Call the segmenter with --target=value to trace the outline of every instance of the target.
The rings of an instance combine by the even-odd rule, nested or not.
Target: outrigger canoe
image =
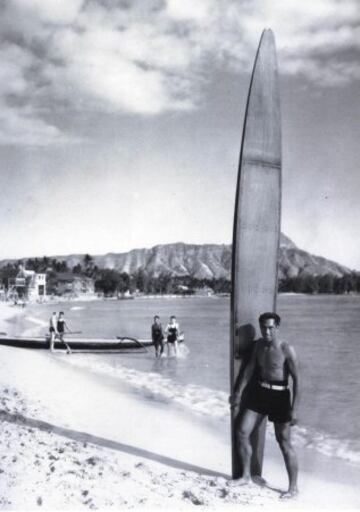
[[[134,350],[145,349],[153,345],[152,339],[139,339],[131,337],[119,337],[113,338],[78,338],[64,337],[64,340],[71,349],[73,351],[109,352],[114,351]],[[0,336],[0,345],[32,349],[50,349],[50,338],[48,334],[44,337],[14,336]],[[66,344],[56,339],[54,349],[64,349]],[[183,337],[178,340],[183,342]]]

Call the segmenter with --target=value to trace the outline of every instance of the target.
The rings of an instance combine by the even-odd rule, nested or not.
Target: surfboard
[[[274,36],[271,30],[267,29],[262,34],[255,59],[248,96],[243,129],[237,185],[235,205],[232,254],[232,287],[231,302],[230,365],[231,395],[234,391],[240,373],[248,362],[255,341],[259,335],[258,318],[261,313],[276,310],[278,255],[280,234],[281,196],[281,119],[276,50]],[[251,464],[252,476],[261,475],[265,437],[265,419],[252,437],[253,454]],[[232,478],[239,478],[242,474],[242,462],[238,453],[236,431],[242,407],[241,403],[239,407],[231,410]],[[251,392],[250,385],[246,392]]]

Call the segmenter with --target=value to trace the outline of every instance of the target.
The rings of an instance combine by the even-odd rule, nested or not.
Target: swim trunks
[[[268,417],[269,421],[276,423],[286,423],[291,421],[291,410],[290,389],[279,390],[269,389],[263,387],[262,388],[258,382],[251,391],[246,401],[245,406],[248,409]],[[279,381],[272,383],[278,385],[287,385],[286,382]]]

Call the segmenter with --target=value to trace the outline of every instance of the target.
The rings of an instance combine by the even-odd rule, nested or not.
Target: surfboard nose
[[[246,122],[244,128],[244,151],[243,156],[244,160],[257,161],[260,165],[262,162],[266,165],[281,166],[281,121],[280,100],[278,78],[278,68],[274,32],[270,29],[265,29],[262,34],[257,53],[251,80],[250,91],[247,108]]]

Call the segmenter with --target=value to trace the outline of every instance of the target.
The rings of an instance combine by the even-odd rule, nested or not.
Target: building
[[[22,266],[21,266],[18,273],[15,278],[9,278],[8,283],[8,290],[7,294],[9,299],[20,299],[30,301],[35,301],[40,300],[46,296],[46,273],[37,273],[32,270],[27,270]]]
[[[72,297],[78,297],[84,295],[94,294],[95,292],[94,280],[88,277],[84,276],[75,275],[70,272],[64,272],[56,274],[56,280],[55,291],[56,295]]]

